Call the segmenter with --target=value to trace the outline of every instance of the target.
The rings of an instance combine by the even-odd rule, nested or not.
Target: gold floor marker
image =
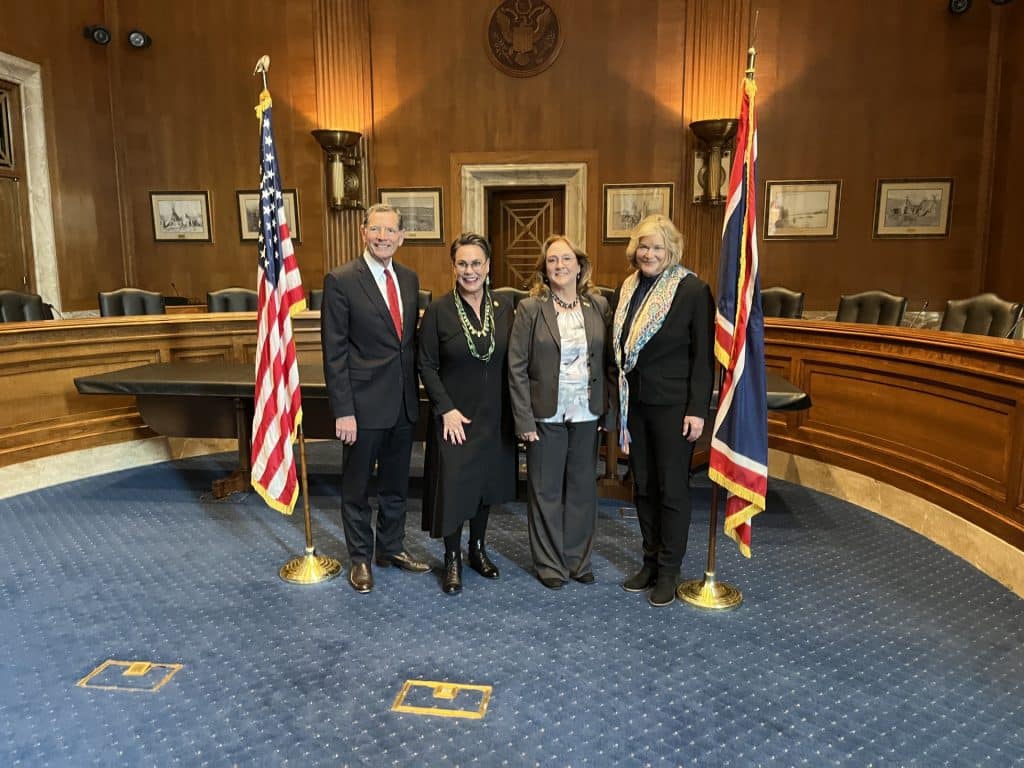
[[[155,692],[164,686],[184,665],[139,661],[122,661],[108,659],[75,684],[79,687],[93,689],[138,692]],[[130,679],[133,684],[127,684],[126,678]]]
[[[418,680],[410,680],[405,682],[391,709],[395,712],[446,717],[458,717],[472,719],[481,719],[485,716],[492,690],[491,686],[465,684]],[[474,709],[465,709],[435,706],[426,706],[432,700],[436,702],[445,701],[454,702],[459,698],[464,707],[479,697]],[[429,700],[421,689],[430,689],[431,696]],[[418,703],[407,703],[407,699],[412,699]]]

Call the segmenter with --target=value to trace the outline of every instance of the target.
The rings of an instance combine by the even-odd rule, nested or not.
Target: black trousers
[[[630,401],[627,425],[631,436],[629,460],[634,479],[634,498],[642,534],[644,563],[666,576],[678,575],[686,549],[691,515],[689,476],[693,445],[681,435],[685,409],[681,406],[653,406]]]
[[[395,555],[403,551],[412,442],[412,423],[402,417],[397,425],[389,429],[358,429],[356,443],[345,447],[342,468],[342,516],[347,548],[351,561],[369,562],[374,553],[374,533],[372,523],[372,509],[368,500],[368,491],[371,478],[376,465],[378,506],[376,533],[376,553],[381,556]]]

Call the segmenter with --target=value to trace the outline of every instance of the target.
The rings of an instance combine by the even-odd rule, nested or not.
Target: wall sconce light
[[[355,209],[365,208],[366,176],[365,158],[360,157],[358,144],[361,137],[361,133],[353,131],[321,129],[311,132],[326,153],[327,200],[330,208],[334,210]]]
[[[132,29],[128,34],[127,39],[130,46],[134,48],[139,49],[150,47],[152,43],[152,39],[149,35],[142,31],[137,29]]]
[[[84,28],[83,33],[86,38],[99,45],[107,45],[111,39],[111,35],[109,29],[101,25],[91,25]]]
[[[731,167],[732,151],[729,145],[734,137],[738,126],[737,119],[712,119],[690,122],[690,129],[702,144],[694,153],[693,202],[709,205],[722,205],[726,201],[729,173]]]

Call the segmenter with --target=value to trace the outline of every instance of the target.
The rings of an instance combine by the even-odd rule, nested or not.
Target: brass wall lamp
[[[731,165],[731,143],[737,131],[738,122],[735,118],[701,120],[690,123],[690,129],[701,143],[695,153],[694,202],[709,205],[721,205],[725,203],[727,191],[723,193],[723,187],[727,185],[729,169]]]
[[[359,149],[360,133],[353,131],[325,129],[311,131],[326,154],[326,185],[328,206],[333,210],[358,209],[365,208],[366,178],[365,158],[360,155]]]

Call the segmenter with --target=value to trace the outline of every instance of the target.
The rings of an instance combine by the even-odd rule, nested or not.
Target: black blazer
[[[415,368],[415,340],[418,316],[418,278],[415,272],[393,261],[403,312],[403,337],[399,342],[388,307],[364,259],[360,256],[325,275],[321,315],[321,334],[325,380],[334,418],[355,415],[358,428],[383,429],[394,427],[401,415],[414,423],[418,414],[418,400]]]
[[[556,311],[550,299],[532,297],[521,300],[516,310],[509,347],[509,381],[516,434],[536,431],[536,419],[553,416],[557,408],[561,350]],[[611,334],[609,328],[611,317],[607,301],[599,295],[585,294],[580,299],[588,345],[590,376],[589,409],[599,417],[599,424],[608,428],[614,425],[615,415],[609,407],[608,367],[606,363],[607,340]]]
[[[630,399],[646,405],[668,405],[681,404],[685,406],[685,415],[698,417],[707,421],[712,391],[714,358],[713,345],[714,307],[709,286],[691,273],[680,282],[663,324],[639,353],[636,365],[627,375]]]

